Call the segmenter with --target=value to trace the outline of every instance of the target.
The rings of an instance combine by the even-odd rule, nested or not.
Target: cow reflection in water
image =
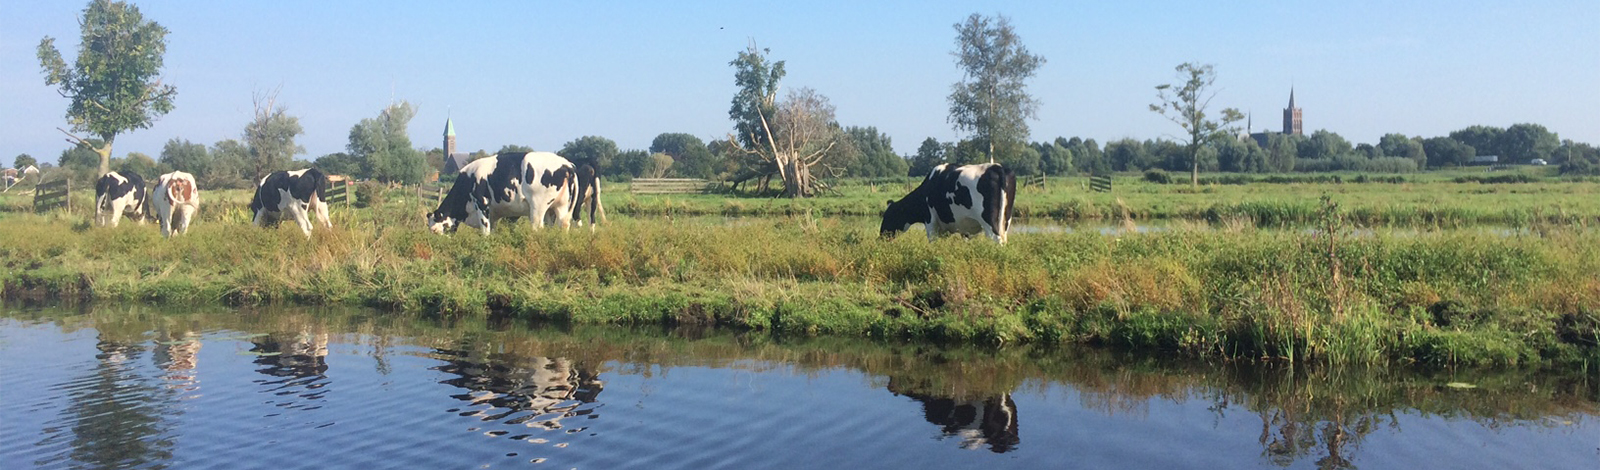
[[[440,382],[474,392],[451,396],[474,405],[489,405],[485,410],[458,410],[462,416],[478,416],[484,421],[506,420],[505,424],[519,424],[553,430],[562,428],[561,419],[592,414],[594,409],[582,405],[595,402],[605,383],[587,368],[575,365],[569,359],[505,354],[476,355],[466,351],[436,350],[436,357],[447,363],[432,369],[455,376]]]
[[[996,453],[1003,453],[1014,449],[1020,441],[1017,424],[1016,407],[1009,393],[977,399],[958,399],[931,395],[903,390],[892,376],[888,386],[890,392],[908,397],[922,404],[925,420],[941,427],[944,436],[956,436],[961,438],[961,448],[973,450],[985,447]]]
[[[263,390],[280,396],[295,395],[307,399],[320,399],[325,391],[321,389],[328,384],[326,373],[328,369],[327,360],[329,335],[325,332],[302,331],[289,333],[276,333],[250,339],[253,345],[250,352],[258,356],[252,362],[264,367],[256,371],[281,380],[258,380],[257,383],[278,386]],[[299,406],[293,402],[278,403],[278,406],[294,408]],[[304,387],[303,393],[295,389]]]

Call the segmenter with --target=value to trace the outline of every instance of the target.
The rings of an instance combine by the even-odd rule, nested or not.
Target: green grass
[[[988,344],[1085,343],[1204,356],[1338,363],[1579,364],[1596,362],[1600,323],[1600,232],[1568,225],[1509,235],[1470,230],[1349,232],[1315,203],[1304,218],[1329,222],[1322,231],[1266,230],[1252,224],[1188,227],[1148,234],[1104,235],[1095,232],[1015,234],[1005,248],[981,239],[946,238],[930,243],[917,231],[886,241],[876,237],[876,224],[857,219],[814,216],[750,218],[729,225],[679,217],[619,217],[601,230],[537,231],[513,222],[489,238],[466,232],[445,238],[421,230],[421,206],[396,195],[388,205],[366,209],[334,208],[335,230],[319,230],[308,244],[291,222],[271,230],[251,228],[236,195],[210,194],[190,235],[164,241],[153,227],[126,223],[115,229],[87,227],[82,215],[0,213],[0,277],[7,297],[58,297],[184,304],[209,302],[368,305],[401,312],[434,312],[457,316],[503,315],[586,324],[709,324],[782,333],[964,341]]]

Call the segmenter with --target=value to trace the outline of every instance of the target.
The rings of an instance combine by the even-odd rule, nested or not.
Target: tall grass
[[[465,232],[443,238],[420,229],[420,204],[397,202],[375,208],[334,211],[335,229],[317,231],[310,243],[290,224],[267,230],[255,229],[240,209],[207,206],[189,235],[164,241],[152,227],[90,228],[74,216],[9,214],[0,219],[0,276],[7,297],[39,296],[179,303],[204,302],[372,305],[392,310],[467,315],[497,314],[580,323],[651,324],[712,324],[777,332],[970,341],[993,344],[1073,342],[1169,351],[1190,355],[1342,363],[1424,362],[1502,364],[1595,362],[1600,328],[1600,232],[1560,226],[1508,235],[1471,231],[1412,232],[1352,231],[1342,226],[1306,231],[1262,230],[1248,223],[1228,230],[1184,229],[1142,234],[1057,233],[1015,234],[1005,248],[981,239],[945,238],[931,243],[916,233],[885,241],[860,220],[813,216],[752,218],[725,225],[684,218],[622,219],[597,231],[531,230],[525,222],[501,224],[491,237]],[[1294,217],[1329,219],[1328,209],[1313,204]]]

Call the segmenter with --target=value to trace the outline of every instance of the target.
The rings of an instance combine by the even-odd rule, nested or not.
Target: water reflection
[[[294,331],[256,335],[248,339],[252,346],[248,352],[255,356],[253,363],[261,367],[256,371],[269,377],[268,379],[259,379],[254,382],[268,387],[261,392],[287,398],[285,402],[274,400],[266,402],[287,409],[310,410],[320,409],[320,405],[314,405],[309,400],[321,400],[326,392],[325,388],[329,383],[327,373],[329,368],[327,363],[329,335],[326,331],[304,328]]]
[[[467,319],[454,322],[374,316],[365,311],[160,313],[135,308],[85,313],[32,311],[4,314],[60,325],[61,330],[92,329],[81,347],[83,365],[38,388],[52,413],[21,431],[41,436],[25,461],[38,466],[159,467],[173,464],[177,442],[217,440],[227,447],[247,438],[230,436],[176,439],[210,429],[220,417],[186,412],[182,404],[201,393],[201,350],[206,347],[205,387],[214,406],[242,408],[233,377],[255,381],[243,395],[270,394],[268,404],[316,413],[242,429],[270,428],[284,442],[355,439],[437,442],[457,450],[489,447],[499,457],[518,453],[493,446],[542,444],[540,458],[582,459],[616,452],[659,453],[659,432],[703,435],[691,445],[742,435],[736,430],[775,415],[791,421],[773,427],[825,429],[842,418],[820,403],[762,403],[759,387],[739,388],[740,397],[709,396],[682,389],[729,390],[683,378],[736,369],[742,374],[813,374],[829,370],[862,377],[863,402],[892,393],[897,407],[877,409],[904,419],[872,436],[895,447],[932,437],[942,451],[975,450],[962,458],[1026,458],[1063,452],[1062,445],[1085,440],[1098,451],[1136,453],[1154,440],[1118,441],[1060,415],[1103,416],[1100,425],[1129,430],[1171,418],[1174,407],[1216,422],[1211,429],[1185,429],[1241,446],[1198,450],[1213,459],[1251,466],[1346,468],[1375,461],[1374,451],[1402,434],[1446,440],[1463,429],[1486,430],[1497,439],[1506,428],[1551,429],[1557,435],[1594,430],[1600,384],[1591,374],[1524,370],[1436,371],[1199,364],[1088,349],[1051,350],[943,348],[889,345],[828,338],[792,340],[757,334],[582,328],[569,331]],[[603,431],[604,453],[566,447],[559,435]],[[346,406],[328,406],[327,392],[336,374]],[[1019,403],[1029,411],[1029,446],[1021,443]],[[498,438],[460,444],[460,428]],[[608,382],[607,401],[629,403],[597,419]],[[853,452],[847,442],[820,440],[841,453]],[[30,370],[5,370],[7,386]],[[57,351],[6,351],[6,355],[49,355]],[[1428,422],[1419,429],[1401,429],[1400,420]],[[1561,459],[1560,463],[1591,462],[1600,451],[1590,448],[1586,460]],[[655,422],[637,422],[640,409],[654,413]],[[1538,446],[1540,442],[1524,437],[1508,446]],[[1459,382],[1475,384],[1469,391],[1443,385]],[[796,405],[817,407],[801,415],[791,413]],[[0,467],[9,467],[16,455],[3,455]],[[336,421],[340,426],[319,434],[322,425]],[[692,374],[668,374],[675,368],[692,368]],[[832,396],[836,390],[817,389],[815,396]],[[760,441],[738,444],[764,450]],[[1040,400],[1053,394],[1066,400]]]
[[[562,420],[582,416],[594,418],[597,406],[592,406],[605,386],[593,370],[561,357],[530,356],[511,353],[483,353],[460,349],[436,349],[432,356],[446,363],[431,369],[453,376],[440,382],[469,391],[451,396],[468,403],[466,410],[458,408],[450,410],[463,416],[477,417],[483,421],[499,421],[509,425],[518,425],[545,430],[563,429]]]

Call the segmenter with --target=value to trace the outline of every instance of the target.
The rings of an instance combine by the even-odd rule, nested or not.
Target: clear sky
[[[117,137],[116,156],[135,151],[158,156],[164,142],[175,137],[206,144],[239,136],[251,113],[251,93],[274,89],[305,129],[302,160],[344,150],[350,128],[394,100],[407,100],[421,108],[409,130],[417,147],[439,147],[445,118],[454,117],[460,151],[493,150],[510,143],[551,150],[586,134],[611,138],[623,149],[644,149],[662,132],[685,132],[709,141],[731,131],[727,110],[735,90],[730,62],[752,40],[788,65],[784,88],[809,87],[832,99],[841,125],[875,126],[893,139],[897,153],[910,154],[925,137],[951,142],[962,137],[947,124],[949,87],[961,78],[952,57],[956,23],[972,13],[1008,15],[1027,48],[1047,59],[1028,89],[1042,103],[1031,140],[1078,136],[1100,140],[1174,137],[1178,127],[1148,110],[1156,85],[1174,81],[1173,67],[1186,61],[1215,64],[1220,92],[1213,105],[1253,112],[1255,129],[1277,128],[1292,85],[1308,132],[1327,128],[1355,143],[1375,143],[1385,132],[1433,137],[1472,125],[1542,124],[1565,139],[1600,144],[1600,1],[1174,1],[1054,1],[554,2],[318,1],[224,2],[136,0],[143,13],[171,30],[163,78],[178,89],[174,110],[152,126]],[[67,102],[46,84],[34,52],[42,36],[52,36],[70,61],[79,45],[77,17],[88,2],[0,0],[0,165],[22,152],[52,163],[68,145],[59,132]]]

